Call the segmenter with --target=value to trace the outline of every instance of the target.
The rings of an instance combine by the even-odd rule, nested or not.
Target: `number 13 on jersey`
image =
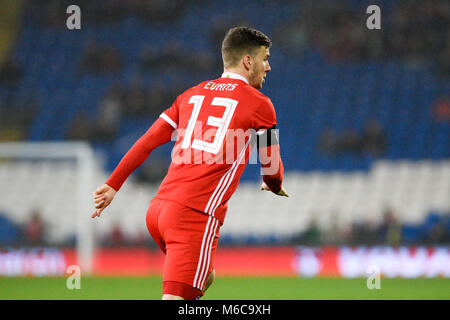
[[[221,106],[226,108],[221,118],[209,116],[206,125],[217,127],[217,131],[213,141],[209,142],[197,139],[193,140],[191,145],[192,134],[202,107],[205,96],[201,95],[194,95],[189,99],[189,104],[193,104],[193,108],[182,144],[182,148],[186,149],[191,146],[193,149],[202,150],[213,154],[217,154],[221,148],[227,131],[236,108],[238,101],[232,99],[220,97],[214,97],[211,103],[212,106]]]

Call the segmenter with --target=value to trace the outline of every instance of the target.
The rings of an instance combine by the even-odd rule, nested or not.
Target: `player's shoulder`
[[[255,100],[259,101],[260,104],[268,104],[272,105],[271,99],[260,91],[253,87],[249,85],[247,85],[242,87],[242,91],[244,92],[250,97]]]
[[[252,105],[259,106],[262,104],[266,105],[273,106],[270,98],[258,90],[251,86],[240,81],[241,83],[237,85],[236,89],[238,89],[233,91],[241,97],[247,100],[251,100],[253,101]],[[205,89],[212,88],[211,83],[219,81],[224,78],[220,78],[216,79],[212,79],[203,81],[184,91],[180,96],[187,96],[196,93],[200,91],[204,93]],[[217,92],[213,90],[212,92]]]

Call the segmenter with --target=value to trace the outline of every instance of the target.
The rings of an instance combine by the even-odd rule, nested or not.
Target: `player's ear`
[[[243,64],[246,70],[251,70],[252,64],[253,63],[252,58],[250,55],[245,55],[243,58]]]

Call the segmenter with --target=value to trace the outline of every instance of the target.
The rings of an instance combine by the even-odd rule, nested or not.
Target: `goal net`
[[[93,148],[86,142],[5,142],[0,144],[0,214],[6,219],[20,226],[24,226],[37,214],[42,221],[44,226],[43,243],[47,246],[75,245],[77,256],[77,262],[83,273],[91,274],[94,249],[94,243],[93,228],[90,214],[93,210],[92,193],[95,187],[95,164],[93,156]]]

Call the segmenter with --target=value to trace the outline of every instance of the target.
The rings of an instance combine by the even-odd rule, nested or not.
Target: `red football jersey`
[[[172,162],[166,176],[162,182],[158,192],[156,198],[174,201],[203,212],[215,217],[223,223],[227,208],[228,201],[237,188],[240,178],[249,159],[255,140],[255,133],[264,129],[273,128],[276,124],[276,114],[270,99],[256,89],[249,85],[244,77],[231,73],[224,73],[222,78],[203,82],[179,95],[171,107],[163,112],[160,117],[166,121],[177,130],[177,139],[172,152]]]

